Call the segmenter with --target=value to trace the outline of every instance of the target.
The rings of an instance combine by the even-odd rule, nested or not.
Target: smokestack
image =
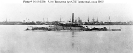
[[[74,23],[74,13],[72,13],[72,23]]]

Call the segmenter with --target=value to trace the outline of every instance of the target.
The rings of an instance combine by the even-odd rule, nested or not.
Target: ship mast
[[[43,21],[44,23],[44,19],[43,17]]]
[[[60,23],[61,21],[61,15],[60,17]]]
[[[88,17],[88,23],[89,21],[89,15]]]
[[[110,17],[109,15],[109,22],[111,22]]]
[[[47,21],[48,23],[48,19],[47,17]]]

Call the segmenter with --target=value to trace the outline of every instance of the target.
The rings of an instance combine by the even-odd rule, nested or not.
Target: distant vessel
[[[33,31],[37,30],[50,31],[65,31],[63,30],[67,31],[65,30],[70,31],[76,31],[74,30],[79,31],[121,31],[121,29],[107,29],[106,27],[100,28],[94,28],[96,27],[92,28],[86,28],[82,26],[77,26],[71,27],[73,26],[69,27],[64,26],[66,27],[60,26],[50,26],[48,27],[31,27],[26,29],[26,32],[28,30],[32,30]]]
[[[106,27],[100,28],[94,28],[96,27],[92,28],[88,28],[87,26],[85,27],[79,24],[74,23],[74,13],[72,13],[72,22],[70,23],[64,23],[66,24],[60,23],[61,24],[51,26],[51,25],[47,27],[34,27],[30,26],[32,27],[25,29],[28,30],[39,30],[52,31],[58,31],[67,30],[71,31],[75,30],[80,31],[121,31],[121,29],[107,29]]]

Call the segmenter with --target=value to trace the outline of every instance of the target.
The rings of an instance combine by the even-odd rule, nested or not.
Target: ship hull
[[[113,29],[99,28],[94,28],[90,29],[90,28],[76,27],[69,27],[57,26],[53,26],[51,27],[37,27],[27,28],[26,31],[32,30],[33,31],[39,31],[37,30],[46,31],[121,31],[121,29]]]

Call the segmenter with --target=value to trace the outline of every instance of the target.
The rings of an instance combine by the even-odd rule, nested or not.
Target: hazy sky
[[[108,3],[92,4],[88,3],[90,4],[50,4],[46,3],[41,4],[37,4],[33,3],[34,4],[17,3],[2,3],[4,4],[0,4],[0,21],[5,21],[7,17],[7,20],[14,21],[21,21],[26,20],[26,18],[30,20],[31,21],[42,21],[44,17],[45,22],[47,19],[47,17],[49,21],[54,21],[55,19],[55,21],[60,19],[60,17],[65,21],[70,20],[72,13],[75,13],[75,18],[76,20],[79,16],[83,21],[87,21],[88,17],[91,19],[93,18],[97,19],[98,16],[99,21],[108,21],[110,15],[111,22],[112,21],[128,21],[133,20],[133,8],[132,4],[122,3]]]

